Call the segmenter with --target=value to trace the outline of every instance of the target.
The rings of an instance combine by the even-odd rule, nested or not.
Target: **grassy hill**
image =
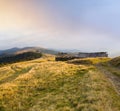
[[[13,48],[5,50],[0,50],[0,57],[8,56],[13,55],[20,54],[28,52],[39,52],[49,54],[57,54],[58,52],[57,51],[45,48],[37,47],[26,47],[22,48]]]
[[[120,57],[117,57],[113,59],[109,62],[116,67],[119,67],[120,69]]]
[[[112,84],[100,70],[98,70],[94,64],[88,64],[90,65],[82,64],[77,65],[73,64],[69,64],[64,62],[58,62],[54,61],[54,56],[46,56],[48,57],[43,57],[43,58],[30,61],[11,64],[0,68],[0,111],[120,111],[120,97],[115,90],[115,89],[112,85]],[[97,59],[94,59],[93,62],[98,61]],[[104,61],[106,61],[105,58]]]

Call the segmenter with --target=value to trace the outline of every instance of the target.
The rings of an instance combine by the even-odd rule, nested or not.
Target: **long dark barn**
[[[55,59],[57,60],[55,61],[65,61],[79,58],[86,58],[99,57],[108,57],[108,56],[107,52],[96,52],[90,53],[80,52],[76,54],[62,53],[58,53],[58,54]]]

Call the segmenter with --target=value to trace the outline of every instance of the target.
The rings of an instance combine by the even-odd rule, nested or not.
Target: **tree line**
[[[34,52],[25,52],[25,53],[14,55],[8,56],[0,57],[0,65],[8,64],[13,63],[25,61],[33,60],[41,57],[42,55],[42,53]]]

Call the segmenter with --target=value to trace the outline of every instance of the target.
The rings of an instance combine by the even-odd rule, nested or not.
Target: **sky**
[[[43,47],[53,49],[70,49],[68,50],[74,49],[79,50],[83,52],[91,52],[106,51],[112,56],[119,56],[120,54],[120,27],[120,0],[0,0],[0,50],[7,49],[14,47],[21,47],[32,46]]]

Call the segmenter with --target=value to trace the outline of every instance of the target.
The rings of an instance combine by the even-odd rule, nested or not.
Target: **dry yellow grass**
[[[31,61],[18,63],[6,66],[0,68],[0,111],[119,111],[120,109],[120,98],[115,91],[111,84],[102,73],[101,73],[92,65],[87,66],[85,65],[77,65],[69,64],[62,62],[56,62],[54,61],[54,57],[49,56],[43,58]]]
[[[116,67],[120,68],[120,55],[119,57],[114,58],[109,62]]]
[[[98,57],[96,58],[87,58],[77,59],[69,60],[68,63],[81,64],[91,65],[92,64],[96,64],[109,61],[111,60],[111,58],[103,57]]]

